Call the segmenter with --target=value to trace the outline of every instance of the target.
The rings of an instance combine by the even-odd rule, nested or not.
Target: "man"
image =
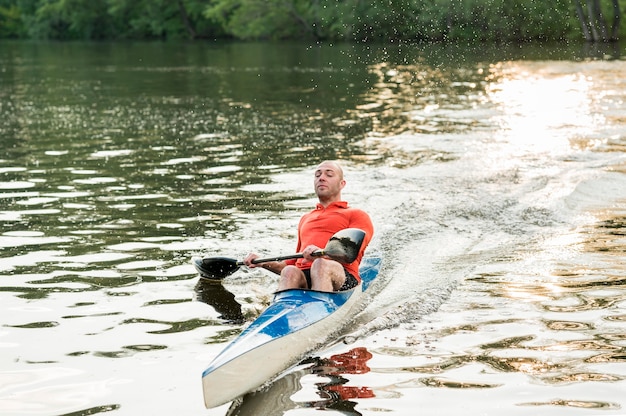
[[[373,227],[370,217],[362,210],[350,207],[341,198],[341,192],[346,184],[343,175],[343,170],[337,162],[325,161],[316,167],[314,179],[314,189],[319,201],[314,210],[302,216],[298,226],[297,252],[304,254],[302,259],[255,264],[251,262],[259,256],[252,252],[243,261],[250,268],[261,267],[281,275],[278,290],[294,288],[305,288],[330,292],[350,289],[359,283],[360,277],[358,268],[365,250],[373,235]],[[366,233],[363,243],[356,260],[349,264],[343,264],[326,257],[313,257],[312,253],[323,248],[331,237],[337,232],[347,228],[359,228]]]

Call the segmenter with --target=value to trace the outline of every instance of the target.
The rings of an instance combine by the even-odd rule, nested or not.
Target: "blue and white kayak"
[[[203,373],[202,379],[205,407],[210,408],[224,404],[260,387],[303,359],[307,354],[325,342],[342,328],[355,313],[354,307],[377,276],[381,265],[381,259],[377,257],[369,257],[362,260],[360,268],[361,282],[352,289],[340,292],[324,292],[300,289],[290,289],[277,292],[270,306],[217,356]]]

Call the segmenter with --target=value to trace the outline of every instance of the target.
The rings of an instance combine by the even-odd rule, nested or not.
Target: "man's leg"
[[[342,265],[334,260],[324,259],[320,258],[315,260],[312,265],[311,270],[312,289],[322,291],[332,292],[338,290],[343,284],[345,280],[345,271]]]
[[[307,284],[306,279],[304,273],[300,269],[295,266],[288,265],[282,270],[278,288],[279,291],[282,290],[298,288],[307,288]]]

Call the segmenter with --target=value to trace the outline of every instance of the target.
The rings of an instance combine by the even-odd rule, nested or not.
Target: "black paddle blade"
[[[211,279],[222,279],[236,271],[241,266],[236,260],[223,257],[212,257],[210,258],[194,258],[192,262],[197,271],[200,273],[201,277]]]
[[[348,228],[338,232],[331,237],[323,251],[323,254],[341,263],[346,264],[354,262],[358,256],[361,247],[366,234],[364,231],[356,228]]]

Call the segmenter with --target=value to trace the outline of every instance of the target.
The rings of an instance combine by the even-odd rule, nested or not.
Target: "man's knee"
[[[342,272],[343,268],[340,263],[333,260],[324,259],[320,258],[315,260],[312,264],[311,271],[312,269],[312,274],[323,275],[327,275]]]
[[[332,291],[337,290],[342,285],[345,278],[345,272],[342,265],[336,261],[325,259],[317,259],[312,263],[311,274],[314,288],[319,290]]]
[[[302,271],[298,268],[294,266],[290,265],[285,267],[282,271],[281,276],[281,288],[302,288],[306,287],[306,280],[304,275]]]

